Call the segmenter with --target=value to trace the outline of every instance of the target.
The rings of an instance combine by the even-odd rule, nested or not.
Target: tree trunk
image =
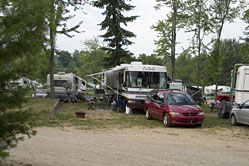
[[[199,12],[198,21],[199,21],[198,24],[198,55],[197,70],[197,88],[199,88],[200,82],[200,62],[201,46],[201,25],[200,27],[201,21],[200,19],[201,15],[200,17],[201,7],[202,3],[201,5],[199,1],[198,0],[199,5],[198,3],[198,14]]]
[[[174,2],[173,7],[173,12],[172,27],[172,40],[171,51],[171,55],[172,71],[172,79],[174,82],[175,78],[175,55],[176,39],[176,23],[177,7],[175,3],[177,2]]]
[[[216,81],[215,96],[215,102],[217,102],[217,94],[218,86],[219,76],[220,60],[221,59],[220,56],[220,43],[221,35],[224,24],[224,17],[221,22],[221,26],[218,32],[218,37],[216,45],[217,43],[217,45],[215,49],[217,49],[217,66],[216,77]]]
[[[50,82],[50,98],[54,98],[55,97],[54,92],[54,62],[55,45],[55,31],[56,29],[54,25],[55,21],[55,12],[54,3],[52,0],[51,5],[51,10],[49,24],[50,37],[49,41],[50,47],[50,51],[49,66]]]

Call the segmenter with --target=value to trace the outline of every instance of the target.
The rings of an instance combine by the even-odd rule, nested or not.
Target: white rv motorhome
[[[125,102],[125,110],[126,114],[132,113],[132,108],[139,108],[144,109],[144,101],[148,92],[149,92],[153,89],[167,89],[167,71],[165,66],[149,65],[144,65],[140,62],[133,62],[130,64],[122,64],[111,69],[102,72],[89,75],[86,77],[91,77],[100,82],[101,86],[105,91],[106,95],[112,96],[117,99],[120,95]]]
[[[66,74],[65,72],[58,72],[58,74],[54,74],[54,86],[55,96],[61,98],[66,97],[67,95],[67,93],[65,87],[63,87],[64,83],[67,82],[71,84],[71,91],[73,95],[78,95],[79,93],[83,93],[86,89],[86,81],[75,75],[76,74],[70,73]],[[50,92],[50,76],[48,73],[47,78],[47,83],[48,87],[47,89],[48,95]]]
[[[236,76],[235,91],[235,103],[237,104],[241,104],[246,101],[249,100],[249,65],[243,65],[239,67],[237,73],[236,71]]]

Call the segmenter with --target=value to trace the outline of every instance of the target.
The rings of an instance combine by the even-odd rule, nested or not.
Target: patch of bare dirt
[[[7,163],[14,165],[27,166],[85,166],[122,165],[126,166],[129,165],[133,166],[158,165],[207,165],[218,166],[223,165],[230,166],[238,165],[243,166],[247,166],[249,162],[249,136],[238,128],[232,129],[222,129],[213,131],[209,129],[193,128],[137,128],[137,127],[125,129],[114,128],[97,130],[78,130],[74,128],[50,128],[45,127],[41,128],[37,128],[38,134],[30,139],[26,139],[18,145],[18,147],[10,150],[10,156]]]

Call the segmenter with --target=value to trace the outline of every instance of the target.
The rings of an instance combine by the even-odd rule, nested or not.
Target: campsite
[[[230,105],[230,103],[216,103],[217,107],[213,107],[213,98],[208,95],[207,100],[199,102],[200,106],[197,106],[197,102],[200,98],[202,94],[198,88],[192,88],[186,87],[187,92],[183,92],[182,82],[176,81],[170,81],[170,85],[167,85],[164,74],[159,84],[164,88],[168,86],[168,90],[153,90],[145,96],[145,101],[153,94],[159,91],[161,96],[164,91],[171,95],[183,96],[190,92],[192,99],[188,96],[189,103],[184,102],[183,105],[175,104],[177,108],[183,107],[192,109],[191,115],[194,119],[190,122],[186,122],[185,111],[179,111],[177,115],[170,115],[178,119],[181,113],[183,117],[181,125],[167,125],[163,126],[161,121],[155,119],[149,120],[146,109],[132,105],[128,112],[124,109],[132,99],[131,95],[128,101],[119,89],[124,85],[121,80],[121,86],[118,76],[121,74],[110,75],[111,71],[124,71],[121,64],[121,70],[117,67],[94,75],[102,77],[104,73],[108,72],[110,79],[101,79],[107,82],[104,82],[94,88],[84,88],[83,92],[76,87],[82,87],[77,85],[82,83],[76,75],[69,74],[63,80],[64,73],[56,74],[55,81],[60,82],[55,85],[55,92],[59,94],[57,98],[27,96],[29,99],[27,103],[20,106],[25,110],[30,110],[31,116],[29,122],[35,127],[31,130],[38,134],[30,137],[32,138],[24,137],[23,141],[19,142],[18,147],[9,149],[10,156],[1,162],[7,166],[19,166],[36,165],[40,166],[81,165],[127,165],[143,165],[164,164],[166,159],[168,164],[177,165],[232,165],[236,164],[245,165],[248,163],[249,129],[247,125],[238,124],[234,125],[229,118],[229,111],[226,117],[220,116],[224,106]],[[132,84],[130,89],[139,87],[139,100],[141,103],[142,90],[150,89],[150,82],[143,83],[146,78],[144,75],[137,83],[137,85]],[[155,75],[155,68],[161,66],[143,65],[137,62],[129,64],[132,69],[131,73],[140,67],[148,73],[148,69],[154,69],[151,75]],[[200,112],[204,121],[195,125],[196,116],[197,112],[190,105],[196,106]],[[165,99],[166,100],[157,104],[165,106],[167,102],[171,108],[169,101]],[[244,74],[242,78],[238,77],[238,79],[247,80],[248,76]],[[114,96],[108,95],[106,98],[107,90]],[[243,88],[247,88],[247,84],[243,84]],[[126,70],[125,75],[130,72]],[[171,111],[167,112],[169,117]],[[125,81],[129,87],[129,82]],[[169,119],[169,123],[174,121]],[[247,70],[247,67],[241,66]],[[198,97],[194,97],[197,93]],[[115,96],[115,93],[120,94]],[[114,100],[111,102],[110,98]]]
[[[58,109],[56,115],[56,121],[49,122],[49,112],[53,103],[57,100],[51,100],[44,98],[37,98],[28,103],[26,107],[33,107],[36,114],[37,124],[36,130],[38,131],[37,135],[31,138],[26,138],[16,148],[10,149],[10,156],[7,161],[7,166],[53,166],[57,166],[98,165],[155,165],[164,164],[165,160],[172,165],[229,165],[247,165],[248,161],[249,143],[249,128],[243,125],[235,127],[231,125],[228,119],[217,119],[217,109],[212,112],[206,104],[205,108],[205,120],[202,128],[188,127],[175,127],[167,128],[163,127],[162,122],[154,120],[150,121],[145,119],[145,114],[140,112],[130,115],[104,110],[88,110],[86,103],[63,103]],[[86,118],[83,120],[76,118],[74,114],[76,110],[86,112]]]
[[[195,166],[204,165],[236,165],[247,166],[249,162],[249,26],[249,2],[244,0],[104,0],[0,0],[0,166],[112,166],[191,165]]]

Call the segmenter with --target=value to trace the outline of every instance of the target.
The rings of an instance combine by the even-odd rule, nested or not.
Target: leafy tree
[[[145,54],[140,54],[138,58],[137,59],[139,62],[140,60],[143,64],[158,65],[165,65],[164,60],[165,59],[160,58],[155,54],[153,54],[149,56],[148,56]]]
[[[67,28],[66,21],[74,17],[68,13],[70,12],[68,8],[71,6],[75,8],[76,9],[78,9],[78,5],[82,4],[81,3],[81,0],[48,0],[47,2],[49,6],[49,11],[47,15],[49,17],[47,18],[48,22],[49,32],[47,48],[46,47],[46,52],[50,55],[49,59],[49,63],[50,85],[50,97],[54,97],[54,80],[53,76],[54,72],[54,61],[55,55],[56,49],[55,51],[56,45],[56,35],[58,34],[62,34],[67,36],[68,37],[72,37],[69,32],[74,32],[79,33],[79,31],[77,30],[82,22],[81,22],[71,28]]]
[[[31,136],[35,133],[32,122],[30,120],[32,116],[30,111],[21,109],[23,104],[27,99],[24,97],[27,93],[27,89],[17,86],[14,87],[10,86],[10,81],[24,77],[33,76],[36,65],[32,63],[35,58],[34,56],[38,57],[41,54],[45,40],[45,33],[47,30],[46,21],[45,17],[47,12],[47,4],[42,0],[32,1],[34,0],[5,0],[0,2],[0,70],[0,143],[0,158],[4,158],[8,156],[7,148],[8,149],[16,146],[19,141],[23,139],[23,135]]]
[[[249,43],[249,13],[249,9],[248,9],[244,12],[242,20],[243,19],[245,21],[246,25],[247,23],[248,25],[245,29],[244,34],[246,37],[245,39],[244,37],[244,41],[247,43]]]
[[[79,57],[79,60],[80,64],[77,68],[77,76],[78,74],[81,78],[85,78],[86,75],[99,72],[104,68],[104,59],[107,55],[105,51],[101,49],[103,47],[99,42],[97,38],[93,38],[95,39],[86,40],[84,43],[84,44],[86,48],[84,51],[73,53]]]
[[[189,85],[194,85],[193,83],[197,82],[196,81],[196,74],[193,74],[194,73],[196,64],[196,58],[193,58],[190,53],[189,50],[185,50],[176,60],[176,78],[177,78],[183,81],[184,84]],[[188,74],[191,73],[193,73],[192,74]]]
[[[200,81],[200,64],[201,54],[202,50],[206,47],[204,43],[203,42],[204,37],[214,30],[211,29],[214,27],[213,22],[209,17],[209,7],[207,2],[209,1],[205,0],[199,0],[191,1],[193,0],[188,0],[187,3],[188,19],[186,19],[187,27],[187,32],[194,32],[193,38],[192,41],[194,53],[196,56],[196,50],[197,52],[197,88],[199,87]]]
[[[156,43],[160,49],[159,48],[158,53],[164,53],[160,56],[164,55],[168,56],[168,50],[172,51],[170,52],[172,71],[172,78],[174,81],[175,75],[175,67],[176,47],[176,40],[177,30],[178,30],[184,27],[184,20],[186,19],[185,6],[186,5],[184,0],[158,0],[156,1],[160,3],[155,7],[159,10],[162,6],[166,6],[171,9],[170,13],[166,15],[168,17],[164,20],[160,20],[156,25],[152,27],[155,31],[159,32],[159,36],[160,38]]]
[[[57,51],[58,60],[60,64],[60,66],[64,67],[62,68],[67,68],[70,63],[73,59],[71,55],[68,51],[62,51],[64,50],[60,51]]]
[[[220,48],[220,52],[223,58],[221,65],[221,70],[219,75],[219,78],[223,78],[218,80],[220,85],[225,85],[230,86],[230,72],[234,67],[235,64],[245,62],[244,60],[244,56],[241,54],[242,48],[242,44],[237,41],[238,40],[232,39],[224,39],[226,40],[221,40]]]
[[[211,10],[213,13],[214,22],[216,26],[215,25],[215,30],[217,33],[216,38],[214,41],[214,48],[211,54],[212,61],[211,59],[211,61],[213,65],[214,73],[213,71],[213,76],[215,79],[216,86],[215,95],[215,100],[216,102],[217,94],[217,90],[219,79],[219,74],[221,70],[221,66],[223,58],[220,53],[220,44],[222,32],[224,25],[227,22],[231,22],[237,17],[240,12],[238,11],[242,8],[241,7],[242,2],[238,4],[237,0],[212,0],[211,7],[210,5]]]
[[[100,36],[103,37],[105,42],[107,42],[107,47],[103,48],[108,52],[108,56],[105,59],[105,63],[106,67],[110,67],[115,66],[130,60],[132,53],[131,53],[126,49],[122,47],[124,46],[128,46],[132,44],[132,42],[128,39],[135,36],[135,34],[129,31],[125,30],[122,26],[127,26],[127,23],[134,21],[137,17],[138,16],[132,16],[126,17],[121,13],[123,12],[133,10],[134,6],[130,5],[125,2],[125,0],[97,0],[99,1],[94,1],[94,6],[102,9],[105,8],[105,11],[101,15],[105,15],[105,19],[100,23],[101,29],[102,30],[106,30],[106,34]]]

